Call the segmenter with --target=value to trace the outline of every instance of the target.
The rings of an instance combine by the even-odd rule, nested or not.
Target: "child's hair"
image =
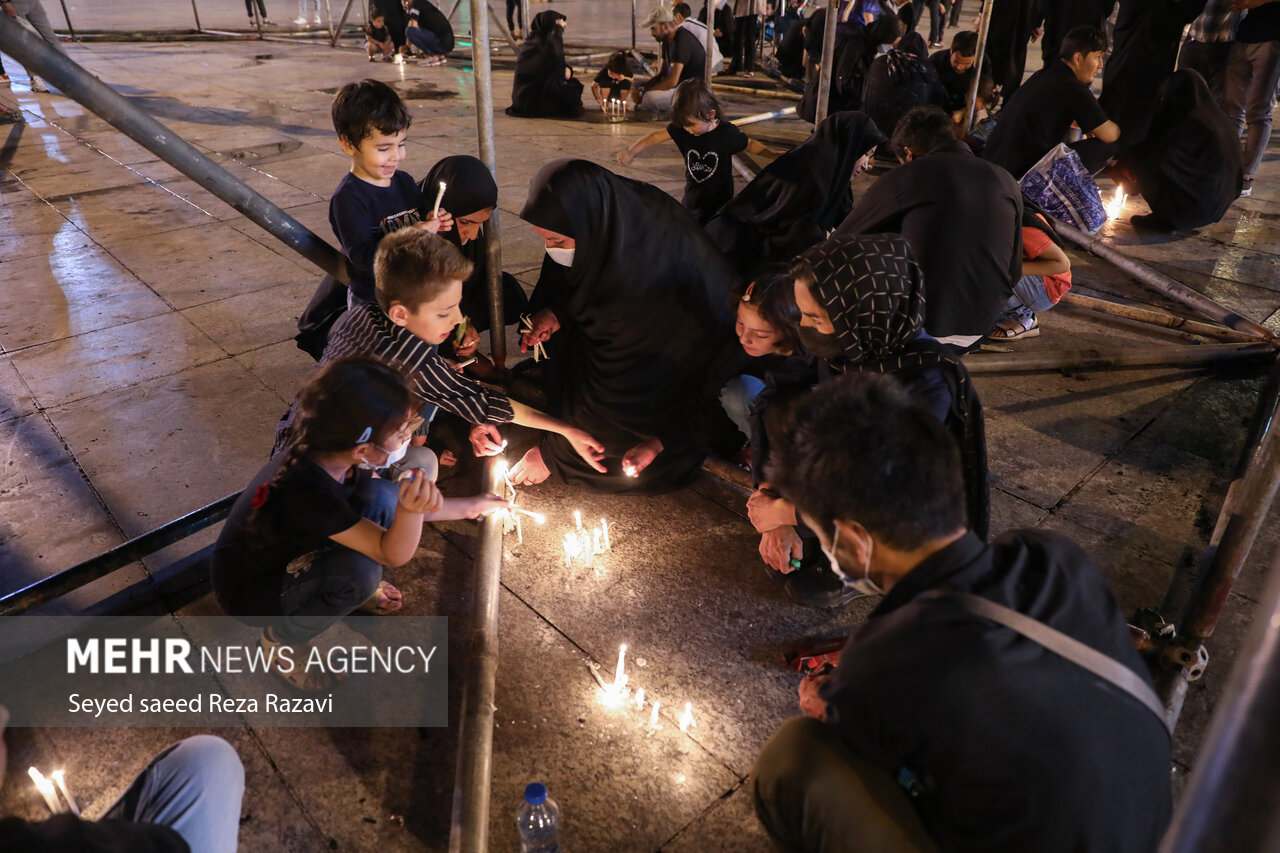
[[[761,318],[772,327],[779,336],[779,343],[785,349],[794,351],[800,347],[799,330],[801,314],[795,300],[792,270],[787,263],[771,263],[760,268],[749,284],[734,291],[731,298],[731,306],[735,311],[740,303],[746,303],[755,309]]]
[[[882,13],[866,26],[865,31],[868,42],[873,45],[883,45],[895,44],[906,33],[906,27],[898,15]]]
[[[692,18],[692,13],[690,5],[684,2],[675,4],[672,8],[673,15],[679,15],[687,19]]]
[[[370,26],[370,27],[374,26],[373,22],[379,19],[383,19],[385,24],[385,14],[379,9],[376,4],[370,4],[366,18]]]
[[[606,70],[626,77],[632,77],[627,52],[619,50],[612,54],[607,61],[606,66]]]
[[[394,135],[410,128],[412,119],[402,99],[390,86],[377,80],[367,79],[360,82],[347,84],[338,91],[332,104],[331,113],[334,128],[339,137],[356,147],[375,130],[387,135]]]
[[[384,312],[389,311],[393,302],[399,302],[412,312],[416,312],[421,305],[434,299],[453,281],[466,281],[473,271],[473,263],[464,257],[455,246],[434,234],[415,228],[404,228],[385,237],[380,242],[374,261],[376,299]]]
[[[712,121],[722,116],[722,111],[719,103],[703,79],[699,78],[691,78],[679,84],[676,88],[671,107],[672,121],[680,127],[686,127],[696,121]]]
[[[980,76],[977,95],[979,103],[984,106],[990,108],[994,106],[995,84],[994,78],[990,74]]]

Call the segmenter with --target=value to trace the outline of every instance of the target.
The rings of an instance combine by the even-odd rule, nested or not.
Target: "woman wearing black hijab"
[[[1133,216],[1133,225],[1164,231],[1187,230],[1218,222],[1240,193],[1243,177],[1243,159],[1235,127],[1219,107],[1203,77],[1195,71],[1184,69],[1176,72],[1160,87],[1147,139],[1119,155],[1118,166],[1125,175],[1124,188],[1142,195],[1152,211],[1149,216]]]
[[[798,253],[824,239],[853,209],[851,177],[867,168],[875,148],[887,139],[864,112],[851,111],[831,114],[806,141],[766,167],[707,223],[706,230],[716,245],[744,276],[752,274],[761,264],[772,261],[788,261]]]
[[[538,482],[553,471],[570,483],[587,484],[600,491],[658,492],[678,488],[695,475],[705,453],[705,428],[719,401],[705,390],[709,364],[731,338],[733,326],[728,297],[734,276],[732,270],[688,212],[667,194],[647,184],[622,178],[587,160],[563,159],[547,163],[534,178],[521,217],[534,226],[547,245],[548,256],[531,300],[533,330],[522,337],[522,346],[547,342],[546,383],[551,412],[591,432],[606,447],[605,474],[595,472],[565,443],[551,436],[512,470],[513,482]]]
[[[497,206],[498,189],[491,172],[479,159],[467,155],[458,155],[445,158],[436,163],[421,183],[423,206],[420,211],[424,220],[428,219],[441,182],[446,186],[440,207],[453,213],[455,227],[439,236],[458,246],[463,255],[474,263],[473,274],[464,282],[460,311],[468,321],[468,327],[478,333],[490,329],[488,290],[487,254],[481,234]],[[528,309],[528,298],[514,277],[503,271],[504,325],[514,325]],[[465,347],[460,355],[470,355],[470,349]]]
[[[945,106],[946,94],[926,53],[922,56],[912,50],[905,37],[898,45],[875,59],[867,73],[863,91],[863,109],[877,126],[892,130],[906,113],[918,106]],[[918,42],[918,33],[910,33],[908,37],[915,36]]]
[[[508,115],[526,117],[578,117],[583,111],[581,100],[583,84],[575,78],[565,60],[563,38],[566,16],[549,9],[536,15],[531,22],[528,35],[517,58],[512,95],[512,104],[506,111]]]

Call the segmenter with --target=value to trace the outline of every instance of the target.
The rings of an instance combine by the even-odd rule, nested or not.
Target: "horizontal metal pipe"
[[[1174,314],[1144,306],[1122,304],[1071,292],[1064,294],[1058,304],[1062,306],[1111,315],[1137,322],[1229,342],[1252,342],[1258,339],[1254,336],[1218,325],[1200,322],[1184,318]]]
[[[226,518],[240,493],[237,492],[58,573],[45,578],[0,598],[0,616],[21,613],[69,593],[159,550],[175,543]]]
[[[768,98],[778,98],[797,101],[802,100],[802,95],[786,89],[765,89],[712,82],[711,87],[715,90],[732,93],[753,95]]]
[[[701,467],[704,473],[722,480],[734,486],[753,491],[755,487],[750,473],[737,466],[715,456],[708,456],[703,462]]]
[[[1192,368],[1234,362],[1274,359],[1277,353],[1269,343],[1250,343],[1147,347],[1118,350],[1087,349],[1038,353],[982,354],[967,356],[963,361],[970,374],[977,374],[1096,370],[1160,367]]]
[[[302,255],[322,270],[345,283],[349,281],[345,260],[341,253],[271,202],[236,178],[196,148],[85,70],[64,53],[53,48],[18,24],[15,18],[0,14],[0,49],[123,133]]]
[[[752,115],[737,119],[731,120],[731,123],[739,127],[779,118],[796,115],[797,107],[789,107],[783,109]]]
[[[1055,229],[1071,242],[1124,271],[1140,283],[1190,308],[1208,319],[1258,339],[1280,345],[1280,339],[1268,329],[1207,297],[1108,245],[1099,237],[1089,235],[1064,222],[1055,222]]]

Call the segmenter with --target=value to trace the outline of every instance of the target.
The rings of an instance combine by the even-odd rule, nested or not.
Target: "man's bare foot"
[[[528,450],[517,464],[510,471],[510,480],[517,485],[528,485],[541,483],[550,477],[550,472],[544,461],[539,447],[535,446]]]

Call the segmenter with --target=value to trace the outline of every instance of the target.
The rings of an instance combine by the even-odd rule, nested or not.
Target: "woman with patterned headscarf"
[[[923,331],[925,297],[922,274],[907,242],[896,234],[854,236],[837,235],[805,251],[792,267],[796,301],[801,313],[800,337],[804,348],[818,357],[820,377],[852,372],[873,372],[893,375],[950,429],[962,452],[970,527],[985,539],[989,520],[986,445],[981,405],[965,368],[951,352]],[[816,540],[807,543],[794,526],[794,508],[772,495],[765,482],[748,503],[751,519],[764,534],[760,553],[777,570],[802,569],[788,576],[788,590],[803,603],[839,604],[854,596],[814,554]],[[767,410],[770,398],[762,393],[759,415],[771,431],[785,427],[785,416]],[[775,399],[787,397],[785,389],[777,389]]]

